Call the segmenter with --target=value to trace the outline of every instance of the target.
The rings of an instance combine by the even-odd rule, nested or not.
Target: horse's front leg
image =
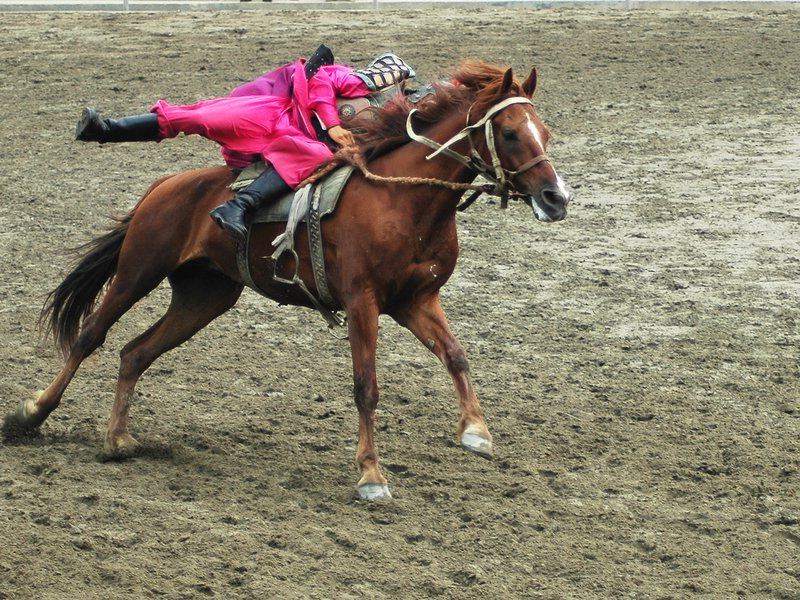
[[[492,457],[492,438],[489,432],[476,394],[471,381],[468,362],[464,350],[450,329],[449,324],[440,302],[440,298],[437,292],[404,307],[393,315],[398,322],[407,328],[430,350],[439,358],[446,367],[454,382],[460,405],[460,418],[456,432],[461,444],[464,448],[487,458]]]
[[[356,457],[362,476],[357,486],[359,497],[368,500],[391,498],[387,480],[382,474],[378,465],[378,456],[374,441],[375,412],[378,401],[378,392],[376,372],[376,353],[379,311],[372,297],[365,292],[347,305],[348,329],[352,355],[354,380],[354,394],[359,416],[359,439]]]

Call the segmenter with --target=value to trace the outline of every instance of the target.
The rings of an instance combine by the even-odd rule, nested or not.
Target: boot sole
[[[75,141],[95,141],[90,139],[86,139],[86,130],[88,127],[97,117],[96,111],[90,108],[84,108],[80,118],[76,126],[75,135]]]

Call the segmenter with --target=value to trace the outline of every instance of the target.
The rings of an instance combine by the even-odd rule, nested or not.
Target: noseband
[[[538,155],[525,163],[516,170],[508,170],[502,166],[497,152],[492,123],[493,118],[507,107],[516,104],[533,104],[530,99],[522,97],[511,97],[492,106],[480,120],[473,124],[469,124],[471,106],[467,113],[465,127],[442,144],[416,133],[413,128],[412,118],[417,109],[413,109],[407,117],[406,132],[411,139],[436,150],[425,158],[429,160],[441,154],[453,159],[494,183],[489,190],[478,190],[459,206],[459,210],[463,210],[473,202],[484,191],[500,196],[502,208],[506,208],[509,195],[526,197],[514,187],[513,178],[544,162],[551,162],[546,154]],[[475,147],[471,135],[482,127],[484,128],[487,146],[492,164],[486,162]],[[453,151],[451,146],[466,138],[470,146],[469,156]]]

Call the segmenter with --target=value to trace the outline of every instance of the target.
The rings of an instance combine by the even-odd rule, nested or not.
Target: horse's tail
[[[58,347],[67,356],[78,335],[82,322],[93,310],[98,296],[115,275],[121,247],[126,236],[131,220],[142,201],[166,178],[162,178],[151,185],[142,198],[129,213],[121,217],[112,217],[115,222],[108,232],[74,249],[74,253],[83,255],[71,271],[59,285],[48,294],[38,320],[40,328],[44,330],[45,338],[52,334]]]

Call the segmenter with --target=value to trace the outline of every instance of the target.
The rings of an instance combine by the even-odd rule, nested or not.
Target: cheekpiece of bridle
[[[412,118],[417,109],[413,109],[407,117],[406,130],[411,139],[430,147],[436,150],[425,158],[429,160],[441,154],[457,161],[493,183],[480,187],[458,206],[458,211],[463,211],[477,199],[480,194],[485,193],[499,196],[501,200],[501,208],[507,208],[509,196],[517,197],[530,204],[528,197],[517,190],[512,182],[514,178],[543,162],[551,162],[546,154],[539,155],[528,161],[515,170],[508,170],[502,166],[497,152],[492,121],[493,117],[509,106],[516,104],[534,104],[530,99],[523,97],[511,97],[492,106],[479,121],[473,124],[469,124],[471,107],[467,113],[465,127],[442,144],[416,133],[413,128]],[[484,127],[486,142],[491,161],[491,165],[485,161],[473,144],[472,134]],[[467,138],[470,148],[470,155],[462,155],[451,148],[455,143]]]

